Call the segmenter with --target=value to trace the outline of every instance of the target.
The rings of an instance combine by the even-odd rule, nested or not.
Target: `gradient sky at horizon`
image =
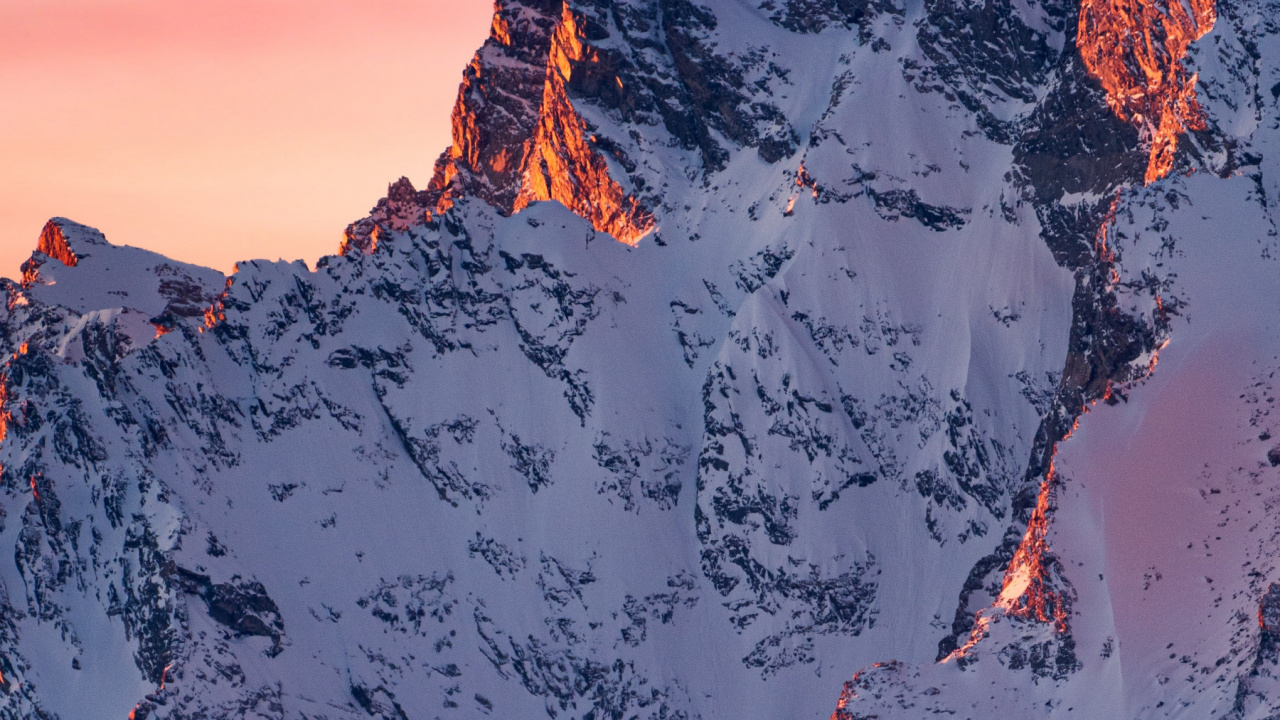
[[[493,5],[486,0],[1,0],[0,9],[0,159],[0,277],[17,277],[47,218],[61,215],[102,230],[113,243],[137,246],[229,272],[236,261],[253,258],[313,260],[336,251],[345,225],[365,215],[394,179],[405,175],[421,188],[430,178],[434,160],[449,144],[449,116],[464,67],[487,35]]]

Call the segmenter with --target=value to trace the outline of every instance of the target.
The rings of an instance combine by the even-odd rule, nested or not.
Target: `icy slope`
[[[1118,436],[1233,465],[1236,450],[1207,453],[1157,420],[1157,413],[1210,357],[1177,361],[1180,343],[1227,327],[1245,292],[1264,310],[1272,271],[1264,112],[1266,8],[1223,4],[1201,64],[1205,128],[1183,138],[1171,167],[1210,171],[1144,185],[1160,130],[1117,114],[1079,45],[1079,6],[878,2],[501,1],[490,38],[466,72],[454,114],[455,140],[423,192],[402,179],[319,265],[244,262],[230,279],[119,245],[69,221],[53,220],[0,313],[0,546],[14,548],[14,563],[0,562],[0,717],[537,718],[827,717],[917,716],[924,703],[985,718],[1095,703],[1095,717],[1157,711],[1199,718],[1210,695],[1251,708],[1269,703],[1268,674],[1247,674],[1276,654],[1246,622],[1267,590],[1265,525],[1231,547],[1260,567],[1210,576],[1237,595],[1211,612],[1172,541],[1141,542],[1107,507],[1152,513],[1140,493],[1110,446]],[[1177,635],[1209,654],[1234,648],[1222,675],[1178,682],[1154,648],[1167,632],[1135,613],[1134,572],[1162,567],[1171,617],[1200,628]],[[1182,491],[1163,510],[1203,536],[1206,501]],[[1226,352],[1251,383],[1269,371],[1260,346]],[[1276,335],[1262,309],[1241,336],[1260,343]],[[1224,482],[1210,497],[1240,497],[1239,513],[1266,513]],[[1221,403],[1208,428],[1235,427],[1234,404]]]

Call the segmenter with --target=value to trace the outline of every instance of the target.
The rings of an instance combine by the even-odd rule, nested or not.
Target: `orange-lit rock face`
[[[511,45],[511,40],[508,23],[504,17],[499,13],[495,13],[491,27],[491,37],[498,42],[504,45]]]
[[[866,670],[855,673],[852,679],[844,684],[842,691],[830,720],[857,720],[858,716],[854,716],[848,708],[854,699],[858,697],[857,690],[862,683]],[[877,662],[871,666],[872,670],[884,667],[895,668],[902,666],[897,660],[886,663]]]
[[[220,301],[206,309],[203,316],[203,329],[211,329],[217,326],[221,322],[225,320],[225,313]]]
[[[1046,562],[1049,555],[1047,539],[1049,513],[1055,481],[1053,466],[1040,486],[1037,504],[1022,540],[1006,571],[997,605],[1004,608],[1009,615],[1045,623],[1052,622],[1058,632],[1065,632],[1067,620],[1066,604],[1059,592],[1054,589]]]
[[[1025,620],[1052,625],[1056,633],[1068,632],[1068,603],[1054,582],[1050,566],[1052,561],[1047,536],[1057,480],[1052,463],[1040,487],[1037,503],[1020,544],[1005,571],[1001,592],[993,605],[994,611]],[[965,643],[950,653],[942,662],[965,658],[987,637],[992,621],[991,609],[979,613]]]
[[[0,443],[3,443],[14,420],[12,408],[12,399],[9,390],[10,364],[21,355],[25,355],[29,350],[28,345],[24,342],[15,354],[5,359],[4,364],[0,371]],[[0,465],[1,472],[4,466]]]
[[[46,256],[56,260],[69,267],[77,266],[78,258],[70,246],[61,227],[53,219],[46,223],[41,232],[36,250]],[[38,256],[34,256],[22,264],[22,283],[27,286],[33,285],[41,282],[40,268],[46,261]]]
[[[610,177],[606,160],[587,143],[585,125],[568,98],[565,85],[571,77],[573,63],[591,61],[592,53],[582,42],[572,11],[566,6],[551,46],[539,124],[526,149],[520,190],[511,211],[519,211],[535,201],[556,200],[591,222],[596,229],[610,234],[623,243],[634,246],[654,228],[653,218]],[[501,153],[496,160],[506,160]]]
[[[585,123],[573,105],[565,89],[577,66],[599,62],[598,53],[585,42],[579,18],[567,3],[552,3],[559,13],[533,20],[508,18],[508,10],[499,1],[489,43],[477,55],[466,72],[452,116],[454,144],[439,161],[429,191],[437,195],[436,209],[445,210],[459,194],[473,194],[511,214],[537,201],[556,200],[590,222],[593,227],[633,247],[656,226],[652,214],[610,176],[607,160],[594,148]],[[517,88],[541,85],[539,107],[531,108],[517,96]],[[494,52],[501,55],[502,62],[485,62]]]
[[[816,182],[808,172],[802,160],[797,170],[795,179],[796,191],[789,197],[787,205],[784,211],[784,216],[790,216],[793,214],[800,192],[807,188],[811,193],[815,200],[819,199],[819,194]]]
[[[0,373],[0,442],[3,442],[7,435],[9,425],[12,421],[12,414],[8,406],[9,400],[6,375]]]
[[[227,289],[231,288],[234,282],[234,277],[228,277],[226,281],[226,288],[220,296],[208,307],[203,311],[203,322],[199,329],[201,333],[206,329],[213,329],[226,320],[225,308],[224,301],[227,295]],[[164,333],[157,332],[157,338]]]
[[[78,258],[69,246],[60,226],[51,220],[44,227],[39,238],[37,250],[46,255],[61,262],[66,266],[73,267],[77,265]]]
[[[1077,44],[1089,73],[1100,81],[1106,93],[1109,106],[1122,119],[1138,126],[1150,147],[1145,182],[1150,183],[1165,177],[1172,169],[1179,135],[1187,130],[1205,129],[1203,113],[1195,94],[1196,75],[1188,73],[1183,64],[1190,43],[1207,34],[1217,19],[1213,0],[1181,0],[1083,0],[1079,17]]]

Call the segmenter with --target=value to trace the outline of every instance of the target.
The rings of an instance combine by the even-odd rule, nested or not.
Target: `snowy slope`
[[[52,220],[0,314],[0,546],[14,548],[14,563],[0,562],[0,717],[277,718],[564,717],[568,718],[827,717],[919,717],[923,706],[977,718],[1081,711],[1092,717],[1266,717],[1280,623],[1252,625],[1271,581],[1269,398],[1277,365],[1270,163],[1274,29],[1263,5],[1220,3],[1218,24],[1192,48],[1206,124],[1183,138],[1174,174],[1143,186],[1159,135],[1109,106],[1114,90],[1081,55],[1076,5],[1049,3],[735,2],[502,0],[491,37],[466,72],[454,115],[455,139],[425,191],[402,179],[318,266],[247,261],[229,278],[120,245],[65,219]]]

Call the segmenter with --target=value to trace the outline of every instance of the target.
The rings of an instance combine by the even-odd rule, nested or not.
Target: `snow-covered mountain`
[[[1273,208],[1280,199],[1280,4],[1259,0],[498,0],[490,38],[466,70],[453,116],[454,139],[424,191],[402,179],[318,266],[250,261],[229,277],[120,244],[66,218],[50,220],[0,311],[0,547],[14,550],[0,565],[0,718],[572,718],[582,720],[733,718],[1268,718],[1280,713],[1280,417],[1280,258]]]

